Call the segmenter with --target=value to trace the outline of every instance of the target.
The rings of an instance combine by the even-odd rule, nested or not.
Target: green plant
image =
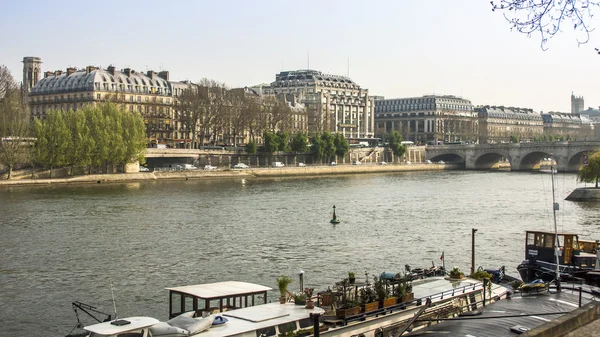
[[[454,267],[449,273],[449,276],[452,278],[460,278],[464,276],[464,274],[458,267]]]
[[[342,297],[337,302],[337,307],[341,309],[345,308],[349,308],[353,307],[357,305],[357,300],[354,296],[354,292],[349,290],[353,289],[350,285],[348,278],[345,278],[335,284],[335,287],[338,292],[342,293]]]
[[[294,296],[294,302],[298,303],[299,302],[305,302],[307,298],[306,294],[303,292],[295,292],[293,298]]]
[[[280,291],[281,297],[286,297],[287,293],[287,289],[288,285],[292,282],[292,279],[291,278],[283,274],[276,279],[279,291]]]
[[[348,274],[348,278],[351,279],[355,279],[355,273],[351,271],[349,271]]]
[[[379,277],[374,276],[373,278],[374,282],[373,283],[373,287],[378,299],[382,300],[388,297],[389,293],[388,289],[387,288],[387,281],[382,279]]]
[[[491,282],[492,275],[483,270],[479,270],[469,276],[471,278],[483,281],[485,279],[487,283],[487,288],[490,296],[491,296],[492,286],[492,280]]]
[[[394,294],[393,295],[398,298],[400,298],[406,295],[410,292],[412,291],[412,286],[409,287],[411,287],[411,291],[408,290],[409,285],[408,281],[400,281],[397,285],[394,290]]]

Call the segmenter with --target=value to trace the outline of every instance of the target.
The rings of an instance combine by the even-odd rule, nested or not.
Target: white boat
[[[482,282],[467,278],[456,280],[440,277],[432,277],[419,280],[412,281],[413,300],[339,319],[334,316],[327,316],[324,308],[318,306],[308,309],[303,305],[297,305],[291,302],[282,304],[278,302],[267,303],[267,293],[271,288],[256,284],[241,282],[222,282],[169,288],[169,321],[163,322],[147,317],[137,317],[118,320],[131,322],[123,325],[116,325],[112,322],[101,323],[83,328],[93,337],[147,337],[151,336],[170,337],[191,336],[205,337],[230,336],[241,337],[272,336],[303,336],[314,335],[314,327],[318,327],[318,335],[329,336],[350,336],[362,334],[366,336],[392,336],[402,330],[417,329],[421,323],[415,323],[415,318],[447,318],[477,310],[485,303],[490,303],[506,297],[507,289],[498,285],[492,284],[485,290]],[[202,327],[197,331],[189,330],[189,324]],[[223,324],[212,324],[218,321]]]

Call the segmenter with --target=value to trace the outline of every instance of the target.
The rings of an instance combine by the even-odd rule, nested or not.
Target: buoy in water
[[[330,223],[335,224],[337,224],[341,222],[339,221],[341,220],[337,219],[335,209],[336,208],[334,204],[333,209],[333,217],[330,221]]]

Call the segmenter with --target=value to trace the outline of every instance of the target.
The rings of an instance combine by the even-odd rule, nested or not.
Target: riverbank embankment
[[[5,180],[0,180],[0,186],[16,186],[62,184],[84,184],[119,183],[137,181],[170,180],[211,179],[243,178],[298,177],[306,176],[343,175],[354,174],[408,172],[413,171],[434,171],[458,169],[458,165],[446,164],[414,164],[408,165],[402,164],[400,165],[350,165],[295,167],[271,168],[227,169],[206,171],[202,170],[192,171],[164,171],[106,174],[97,174],[48,179],[32,179],[28,178]]]

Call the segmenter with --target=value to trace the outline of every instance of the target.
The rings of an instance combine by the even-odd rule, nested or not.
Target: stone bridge
[[[489,169],[496,168],[504,162],[510,163],[511,170],[516,171],[537,170],[544,158],[553,158],[556,162],[558,172],[577,171],[582,163],[583,155],[600,147],[600,141],[572,141],[570,142],[550,142],[487,144],[459,145],[449,145],[427,146],[425,150],[425,158],[434,162],[441,161],[452,163],[463,163],[466,169]]]

